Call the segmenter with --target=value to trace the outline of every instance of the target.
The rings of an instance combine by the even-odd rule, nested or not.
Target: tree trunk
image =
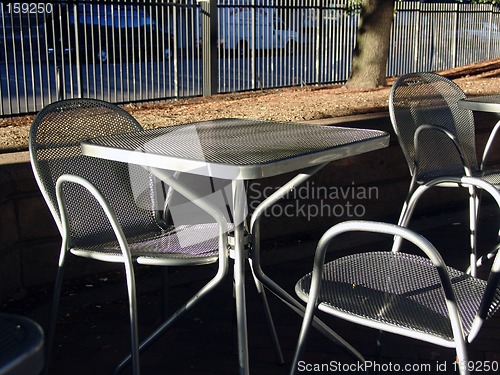
[[[346,85],[349,88],[362,89],[369,89],[386,85],[386,69],[388,58],[390,39],[390,32],[393,18],[394,8],[394,1],[382,0],[363,0],[360,18],[360,22],[357,33],[357,43],[354,51],[351,76]]]

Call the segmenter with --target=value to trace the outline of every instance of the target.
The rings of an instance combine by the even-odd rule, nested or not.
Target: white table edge
[[[299,156],[301,167],[297,168],[292,157],[264,164],[230,165],[218,163],[209,163],[205,161],[185,159],[162,155],[148,154],[137,150],[133,151],[93,144],[89,141],[82,141],[81,150],[84,155],[94,157],[112,160],[120,162],[176,171],[225,179],[248,180],[269,177],[294,171],[312,166],[329,162],[384,148],[389,145],[389,134],[381,132],[378,136],[368,139],[321,151]]]

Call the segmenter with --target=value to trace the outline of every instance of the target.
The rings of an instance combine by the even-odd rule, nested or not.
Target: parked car
[[[478,41],[483,40],[490,40],[490,36],[492,40],[496,40],[500,38],[500,30],[499,26],[494,23],[487,22],[473,21],[464,22],[463,27],[463,31],[466,38],[476,40]]]
[[[75,13],[73,6],[63,6],[55,8],[53,13],[47,17],[47,45],[49,56],[58,61],[69,61],[70,57],[75,61],[77,48],[79,52],[80,60],[88,62],[118,62],[135,61],[132,59],[150,60],[154,58],[159,58],[171,59],[173,51],[173,40],[170,33],[158,27],[156,23],[141,6],[124,6],[79,4]]]
[[[6,61],[13,62],[13,61],[26,63],[32,60],[42,60],[45,56],[46,47],[45,46],[45,36],[43,28],[43,15],[26,15],[16,16],[12,14],[4,13],[0,13],[0,26],[0,62]]]
[[[228,7],[223,10],[220,21],[219,43],[220,47],[229,50],[237,51],[248,56],[249,51],[253,46],[257,52],[273,50],[280,50],[290,54],[296,51],[296,47],[299,42],[299,34],[295,31],[288,29],[284,21],[277,16],[274,11],[262,8],[258,8],[254,11],[250,9],[232,7]]]

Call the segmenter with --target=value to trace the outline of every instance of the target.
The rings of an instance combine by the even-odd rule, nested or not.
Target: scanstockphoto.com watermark
[[[348,218],[361,218],[365,216],[367,211],[367,202],[379,199],[379,192],[378,187],[372,186],[356,186],[353,181],[350,186],[331,186],[317,185],[313,182],[308,181],[303,185],[297,187],[290,191],[285,197],[285,199],[267,209],[265,216],[270,217],[302,217],[309,221],[314,218],[321,217]],[[250,209],[254,209],[264,200],[270,196],[278,189],[271,186],[263,186],[260,182],[255,182],[248,186],[247,197]]]
[[[333,361],[321,363],[312,363],[304,361],[299,361],[297,365],[297,373],[320,373],[324,374],[333,373],[349,374],[350,373],[373,373],[396,374],[423,374],[458,373],[458,371],[466,369],[474,373],[498,373],[499,369],[499,361],[434,361],[426,363],[378,363],[374,361],[359,362],[353,363],[344,363],[337,361]]]

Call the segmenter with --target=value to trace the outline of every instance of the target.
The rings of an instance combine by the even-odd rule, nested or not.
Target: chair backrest
[[[92,99],[71,99],[53,103],[44,108],[36,117],[31,128],[29,142],[30,156],[33,170],[39,186],[53,216],[61,231],[61,223],[55,189],[57,179],[64,174],[73,174],[89,180],[109,201],[126,235],[138,234],[150,230],[158,230],[157,197],[154,178],[141,167],[131,168],[126,164],[85,156],[81,153],[80,142],[95,137],[143,130],[138,122],[129,114],[114,104]],[[67,184],[63,190],[67,198],[69,223],[72,245],[90,245],[94,242],[100,242],[114,239],[113,230],[99,205],[83,187],[75,184]],[[143,181],[149,188],[137,193],[132,187],[133,181]]]
[[[475,130],[472,112],[458,107],[458,100],[465,98],[464,92],[453,81],[434,73],[411,73],[399,77],[392,87],[389,99],[389,108],[392,124],[412,175],[415,171],[415,157],[414,136],[418,127],[424,124],[429,125],[436,125],[445,129],[455,136],[464,152],[466,165],[473,171],[478,170],[475,143]],[[443,133],[429,132],[419,140],[419,162],[417,176],[429,175],[435,177],[463,172],[463,164],[454,147]]]

